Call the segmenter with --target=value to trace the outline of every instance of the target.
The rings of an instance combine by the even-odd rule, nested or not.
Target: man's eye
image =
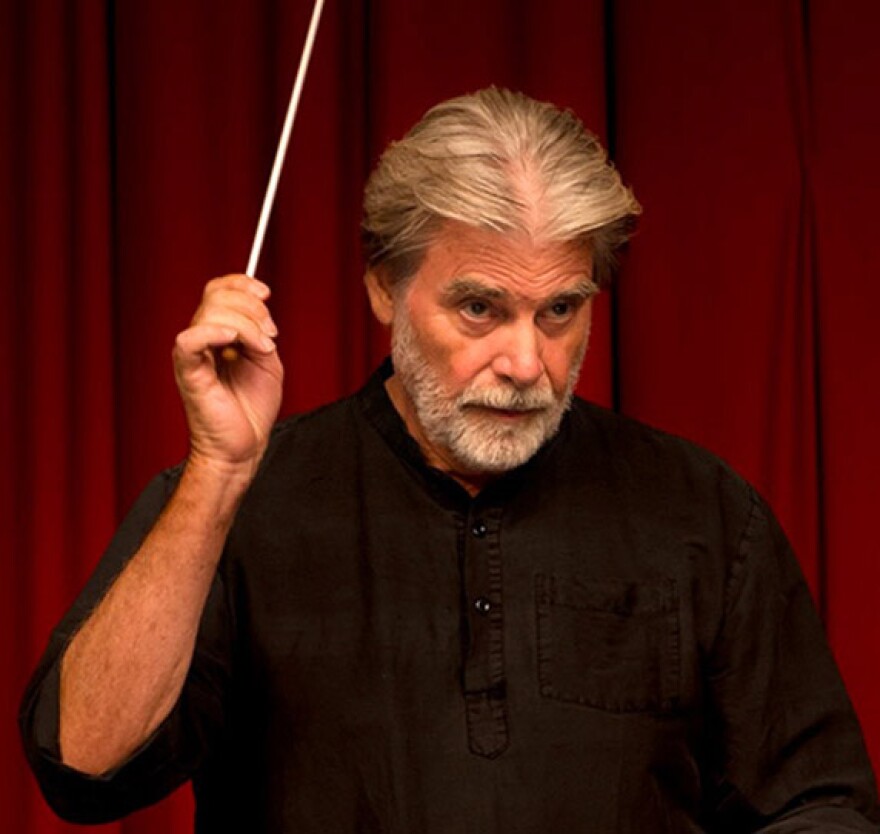
[[[571,300],[559,300],[550,304],[540,312],[540,318],[543,322],[545,327],[551,327],[555,329],[566,327],[573,319],[578,307],[578,303]]]
[[[568,317],[573,311],[573,306],[571,302],[565,301],[558,301],[550,306],[549,311],[552,317],[559,319]]]
[[[463,311],[468,317],[480,319],[487,317],[490,312],[490,307],[486,302],[479,300],[472,300],[463,305]]]

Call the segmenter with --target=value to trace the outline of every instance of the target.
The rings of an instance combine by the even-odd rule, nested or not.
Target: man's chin
[[[530,460],[550,438],[556,432],[541,431],[540,435],[523,440],[523,426],[516,423],[504,425],[504,421],[495,419],[492,429],[487,430],[485,426],[477,426],[472,433],[478,437],[459,436],[456,440],[445,444],[452,458],[457,464],[463,474],[476,475],[499,475],[517,468]]]

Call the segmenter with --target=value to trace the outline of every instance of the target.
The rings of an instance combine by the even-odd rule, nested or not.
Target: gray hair
[[[546,242],[587,242],[593,258],[593,281],[602,287],[609,281],[616,265],[615,252],[628,240],[641,207],[625,185],[596,137],[587,131],[575,114],[515,92],[493,87],[449,100],[432,107],[402,140],[389,145],[366,184],[364,200],[363,239],[369,268],[381,268],[392,285],[402,283],[417,270],[428,246],[443,223],[449,220],[500,232],[522,231]]]

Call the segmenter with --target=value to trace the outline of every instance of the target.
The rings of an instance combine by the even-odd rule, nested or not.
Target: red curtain
[[[663,428],[690,437],[725,457],[768,497],[796,546],[866,732],[875,763],[880,765],[880,693],[873,684],[880,634],[880,555],[873,516],[880,493],[880,350],[874,344],[880,300],[880,242],[872,215],[880,185],[874,150],[880,145],[880,53],[876,45],[880,7],[874,0],[639,0],[328,0],[259,274],[271,283],[287,377],[284,412],[306,409],[356,389],[385,351],[385,336],[371,320],[361,286],[358,222],[362,182],[381,149],[439,99],[495,82],[571,107],[603,138],[646,211],[616,288],[603,298],[580,392]],[[6,683],[0,696],[0,797],[6,830],[30,834],[81,831],[52,819],[26,769],[13,722],[18,698],[50,630],[84,582],[119,518],[152,473],[184,456],[187,440],[170,373],[169,349],[210,276],[243,270],[309,14],[310,2],[172,0],[132,3],[13,0],[0,8],[0,105],[7,118],[1,146],[0,412],[2,555],[0,658]],[[189,792],[102,832],[191,831]]]

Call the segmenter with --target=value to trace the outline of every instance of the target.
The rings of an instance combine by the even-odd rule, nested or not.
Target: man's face
[[[395,374],[387,385],[393,401],[431,464],[454,475],[479,476],[509,470],[527,461],[556,431],[570,400],[587,343],[591,318],[591,260],[584,244],[536,244],[525,234],[500,234],[449,222],[429,248],[419,270],[393,295],[384,291],[374,275],[368,283],[374,308],[380,319],[392,327],[392,352]]]

